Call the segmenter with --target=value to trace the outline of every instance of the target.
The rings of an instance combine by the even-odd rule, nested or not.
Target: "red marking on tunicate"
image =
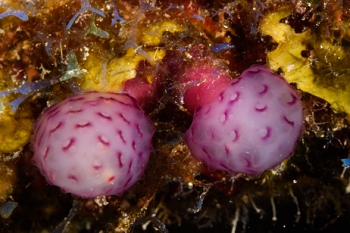
[[[108,182],[111,183],[113,183],[115,179],[115,178],[116,177],[112,176],[108,178]]]
[[[266,105],[262,108],[259,108],[255,107],[255,110],[258,112],[263,112],[267,110],[267,106]]]
[[[127,120],[122,113],[118,113],[118,115],[126,124],[130,125],[130,121]]]
[[[241,79],[242,78],[237,78],[232,80],[230,85],[233,86],[237,84]]]
[[[263,86],[263,89],[260,91],[257,92],[261,95],[267,94],[266,93],[268,92],[269,88],[266,84],[261,85]]]
[[[210,140],[213,140],[214,138],[215,137],[213,132],[211,131],[213,130],[208,130],[207,134],[210,136]]]
[[[67,151],[74,143],[75,142],[75,138],[71,138],[67,146],[62,147],[63,152],[64,151]]]
[[[218,98],[219,102],[222,102],[224,98],[224,94],[225,93],[221,92]]]
[[[131,105],[120,100],[117,100],[116,98],[115,102],[123,105],[126,106],[130,107]]]
[[[243,159],[246,163],[246,167],[248,168],[252,167],[252,164],[250,160],[246,158],[242,158],[242,161]]]
[[[110,143],[108,141],[104,140],[102,136],[100,135],[99,134],[98,139],[104,146],[109,146]]]
[[[95,100],[91,100],[89,101],[85,101],[84,104],[86,104],[90,106],[96,106],[98,103],[99,102]]]
[[[127,186],[130,182],[132,180],[132,176],[130,176],[128,180],[127,180],[123,186],[123,189],[127,187]]]
[[[68,175],[68,179],[75,180],[73,181],[78,181],[77,177],[73,175]]]
[[[84,99],[84,97],[80,96],[81,97],[76,97],[68,99],[67,102],[73,102],[78,101]]]
[[[225,151],[227,156],[231,155],[230,154],[230,148],[229,150],[228,146],[225,145]]]
[[[293,127],[294,127],[294,122],[289,120],[284,114],[282,117],[285,122]]]
[[[117,156],[119,168],[122,168],[123,166],[122,160],[121,159],[122,153],[118,151],[117,154]]]
[[[102,169],[102,165],[93,165],[93,167],[95,170],[99,170]]]
[[[224,112],[224,121],[221,123],[225,123],[228,119],[228,111],[230,110],[226,109]]]
[[[136,142],[134,141],[132,141],[132,146],[133,150],[137,151],[136,150]]]
[[[210,112],[211,108],[210,106],[205,106],[207,107],[203,107],[204,112],[205,110],[204,114],[208,114]]]
[[[136,109],[140,109],[140,108],[135,98],[128,98],[129,101],[131,101],[131,104],[127,104],[127,106],[134,107]]]
[[[97,115],[109,121],[112,121],[112,117],[110,116],[105,113],[101,112],[97,112]]]
[[[261,138],[264,140],[268,139],[271,135],[271,128],[270,127],[266,127],[267,132],[265,136]]]
[[[104,194],[107,196],[112,190],[112,188],[108,189],[107,192],[106,190]]]
[[[261,72],[261,69],[249,69],[247,70],[246,71],[246,72],[252,74],[251,76],[248,75],[248,77],[252,77],[254,74]]]
[[[60,128],[63,124],[63,122],[61,121],[57,124],[58,125],[49,131],[49,135],[50,135]]]
[[[292,100],[293,101],[287,102],[289,105],[294,105],[297,101],[298,100],[296,96],[291,93],[290,96],[291,94]]]
[[[43,137],[45,131],[43,131],[40,136],[39,138],[38,147],[40,147]]]
[[[223,163],[219,163],[219,165],[225,169],[225,170],[230,172],[233,173],[235,172],[224,164]]]
[[[116,101],[116,99],[112,97],[108,97],[100,96],[97,98],[102,100],[109,101]]]
[[[235,138],[231,141],[234,142],[238,141],[240,134],[239,136],[238,129],[237,131],[236,129],[232,131],[235,133]]]
[[[126,140],[124,138],[122,134],[122,131],[121,130],[117,130],[117,133],[124,144],[126,144]]]
[[[47,147],[44,154],[43,159],[46,163],[47,159],[47,158],[50,147]]]
[[[142,138],[143,136],[143,134],[139,125],[137,123],[136,125],[137,131],[140,137]]]
[[[212,158],[205,148],[202,148],[202,150],[209,159],[212,160]]]
[[[142,155],[144,154],[141,152],[139,152],[138,155],[139,159],[140,158],[144,157]]]
[[[57,109],[61,106],[59,104],[55,104],[53,105],[49,108],[46,110],[44,114],[49,115],[47,116],[51,116],[53,114],[57,114],[57,112],[61,111]],[[56,113],[53,113],[54,112]]]
[[[238,101],[241,94],[239,93],[241,92],[236,92],[237,95],[235,99],[231,100],[229,100],[228,104],[231,105],[232,105]]]
[[[52,112],[52,111],[49,113],[47,113],[48,117],[47,116],[47,121],[49,121],[57,115],[57,114],[61,111],[57,109],[57,111]]]
[[[195,127],[192,127],[190,128],[191,132],[191,138],[193,142],[197,142],[197,140],[195,140],[195,138],[194,134],[195,136],[194,132],[195,128],[194,130]]]
[[[70,110],[66,112],[67,116],[69,114],[73,114],[82,112],[84,110],[80,109],[76,109],[74,110]]]
[[[75,128],[81,128],[90,127],[93,125],[89,122],[85,122],[87,123],[79,123],[75,125]]]
[[[131,158],[128,168],[127,175],[129,175],[131,171],[131,168],[133,161]]]
[[[47,125],[47,120],[46,122],[45,120],[46,124],[40,123],[42,122],[37,122],[35,125],[34,129],[36,129],[35,132],[34,140],[35,142],[38,136],[38,134],[37,133],[41,131],[41,128]]]
[[[202,106],[198,106],[195,110],[195,114],[201,111],[203,108]]]

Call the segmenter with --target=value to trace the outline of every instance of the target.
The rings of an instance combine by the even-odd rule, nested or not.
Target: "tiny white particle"
[[[290,64],[292,65],[287,66],[287,72],[289,72],[293,70],[295,65],[294,64]]]

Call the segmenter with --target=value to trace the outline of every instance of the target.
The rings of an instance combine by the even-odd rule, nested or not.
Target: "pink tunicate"
[[[191,126],[185,134],[185,140],[193,155],[209,167],[231,173],[259,174],[278,165],[285,159],[292,155],[297,141],[302,131],[303,125],[302,103],[296,90],[281,77],[272,72],[264,66],[254,65],[243,72],[241,76],[233,80],[214,102],[197,108]]]
[[[188,53],[192,56],[193,65],[189,68],[177,74],[177,79],[179,82],[178,90],[183,101],[183,105],[190,113],[194,113],[194,110],[199,106],[208,104],[215,100],[218,96],[229,84],[231,80],[231,77],[221,60],[213,54],[203,45],[194,46]]]
[[[151,141],[155,129],[151,121],[138,106],[135,99],[126,94],[95,92],[90,92],[79,95],[73,96],[46,109],[34,126],[34,135],[32,143],[34,151],[33,161],[37,165],[48,182],[59,187],[66,192],[85,198],[94,197],[101,195],[120,195],[142,177],[147,165],[152,148]]]
[[[137,70],[137,75],[133,78],[125,81],[124,85],[122,90],[127,93],[131,96],[136,99],[137,102],[141,109],[143,109],[147,113],[152,112],[156,107],[159,103],[159,99],[163,93],[164,89],[164,77],[163,73],[160,69],[152,67],[149,63],[143,62],[138,65]]]
[[[126,81],[124,85],[123,90],[131,96],[135,98],[139,106],[146,112],[151,112],[156,106],[159,97],[162,92],[162,90],[161,79],[158,77],[153,80],[150,84],[145,77],[136,77],[134,78]]]

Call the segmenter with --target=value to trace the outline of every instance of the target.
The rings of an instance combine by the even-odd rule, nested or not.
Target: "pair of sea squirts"
[[[192,124],[185,134],[184,139],[194,157],[212,169],[223,170],[231,174],[242,173],[250,175],[259,174],[278,165],[292,154],[303,127],[302,105],[298,92],[282,78],[263,65],[253,65],[238,77],[232,80],[227,73],[219,71],[213,75],[214,68],[206,63],[201,63],[187,70],[180,82],[184,83],[193,82],[182,94],[184,105],[193,116]],[[34,161],[48,182],[59,187],[64,191],[85,198],[107,195],[120,195],[143,176],[152,148],[151,142],[155,129],[151,121],[137,103],[136,99],[125,93],[97,92],[87,92],[69,98],[46,109],[34,126],[33,146],[34,150]]]

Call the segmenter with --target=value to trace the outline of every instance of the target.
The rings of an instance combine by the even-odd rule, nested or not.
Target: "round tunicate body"
[[[233,80],[214,102],[196,109],[192,125],[185,134],[185,140],[190,150],[194,156],[208,166],[215,169],[224,170],[231,173],[258,174],[279,164],[285,159],[292,155],[297,141],[302,131],[303,125],[302,103],[296,90],[282,78],[263,66],[256,65],[243,72],[241,76]]]
[[[32,143],[34,151],[33,161],[38,166],[48,182],[59,187],[65,191],[84,198],[95,197],[101,195],[118,195],[122,193],[139,180],[144,173],[152,149],[151,140],[155,129],[150,120],[138,106],[135,99],[126,94],[95,92],[90,92],[71,97],[46,109],[36,123],[34,129],[34,135]]]

